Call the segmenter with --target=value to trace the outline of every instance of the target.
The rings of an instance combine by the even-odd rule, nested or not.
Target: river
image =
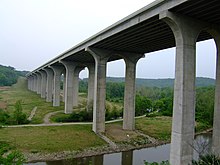
[[[90,157],[86,157],[74,159],[67,160],[51,161],[43,162],[29,163],[25,165],[144,165],[145,160],[146,161],[151,162],[160,162],[164,160],[168,160],[169,158],[170,144],[166,144],[159,146],[155,147],[145,148],[137,150],[133,150],[124,152],[108,154],[101,155]],[[200,152],[206,153],[210,151],[211,149],[211,134],[201,134],[203,135],[199,135],[195,138],[194,145],[194,159],[198,159],[198,156]]]

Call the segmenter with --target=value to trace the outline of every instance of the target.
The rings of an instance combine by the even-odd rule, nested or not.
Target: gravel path
[[[42,124],[29,124],[21,125],[17,125],[1,126],[4,127],[10,127],[14,128],[19,127],[33,127],[48,126],[55,126],[70,125],[92,125],[92,122],[77,122],[61,123],[51,123],[50,121],[48,122],[48,121],[52,115],[63,111],[55,111],[57,112],[53,112],[46,114],[48,115],[45,115],[44,119],[44,123]],[[112,123],[124,120],[122,119],[117,119],[115,120],[107,121],[104,123]],[[140,116],[138,117],[134,117],[137,118],[141,118],[145,116]],[[46,121],[47,123],[45,123]]]
[[[63,112],[63,110],[60,111],[52,112],[45,115],[44,120],[43,118],[44,124],[50,124],[51,122],[50,123],[50,118],[51,116],[61,112]]]

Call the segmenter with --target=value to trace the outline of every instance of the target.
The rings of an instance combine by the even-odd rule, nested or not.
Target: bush
[[[54,119],[56,122],[91,122],[93,117],[93,112],[89,110],[90,111],[83,110],[81,111],[75,111],[71,113],[71,114],[67,116],[63,116],[57,117]]]
[[[7,124],[9,124],[9,121],[10,115],[5,112],[4,110],[0,109],[0,124],[4,124],[2,125]]]
[[[23,110],[21,103],[21,100],[18,100],[15,104],[14,106],[15,110],[13,114],[13,117],[15,124],[26,124],[30,122],[28,121],[27,118],[26,114],[22,112]]]
[[[18,165],[22,165],[24,163],[25,159],[23,155],[23,154],[16,150],[11,150],[13,149],[8,143],[4,142],[1,142],[0,140],[0,164],[9,165],[15,164]]]
[[[192,163],[192,165],[220,165],[220,158],[213,154],[206,154],[208,155],[200,156],[198,161],[193,160]]]
[[[147,162],[145,162],[145,165],[170,165],[169,161],[167,160],[168,161],[163,161],[159,163],[155,162],[151,163]]]

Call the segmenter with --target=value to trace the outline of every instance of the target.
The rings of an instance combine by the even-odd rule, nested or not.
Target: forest
[[[157,86],[148,85],[150,86],[142,85],[136,85],[135,113],[136,116],[145,115],[150,117],[159,116],[172,116],[173,108],[173,88],[170,84],[164,85],[162,80],[154,80],[154,84]],[[214,99],[215,88],[214,86],[215,80],[207,78],[197,78],[196,89],[196,109],[195,107],[196,114],[196,121],[203,123],[205,127],[210,127],[213,123]],[[124,83],[122,79],[118,79],[119,81],[113,78],[109,79],[108,77],[106,87],[106,99],[109,101],[123,104],[124,94]],[[80,80],[80,92],[87,92],[87,80]],[[115,118],[122,117],[122,110],[120,109],[117,114],[115,111],[115,117],[111,115],[111,118]],[[169,79],[164,79],[165,83],[166,82],[174,83]],[[105,116],[108,118],[108,111]],[[147,80],[141,79],[142,82]]]
[[[29,72],[25,71],[20,71],[14,70],[16,69],[10,66],[6,66],[0,65],[0,86],[10,86],[16,83],[19,76],[23,76],[23,77]]]

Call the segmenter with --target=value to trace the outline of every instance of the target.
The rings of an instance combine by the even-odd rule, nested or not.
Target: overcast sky
[[[0,0],[0,64],[8,66],[12,66],[19,70],[26,70],[30,71],[35,69],[66,50],[70,48],[94,34],[109,26],[119,20],[141,8],[152,2],[154,0],[113,0],[109,1],[99,0],[19,0]],[[145,58],[139,60],[137,67],[137,77],[142,78],[174,78],[175,62],[175,48],[170,49],[146,54]],[[215,78],[215,58],[216,48],[213,40],[197,43],[197,76]],[[120,60],[115,62],[108,63],[107,70],[107,76],[124,76],[125,69],[124,62]],[[87,70],[80,72],[80,77],[87,77]]]

